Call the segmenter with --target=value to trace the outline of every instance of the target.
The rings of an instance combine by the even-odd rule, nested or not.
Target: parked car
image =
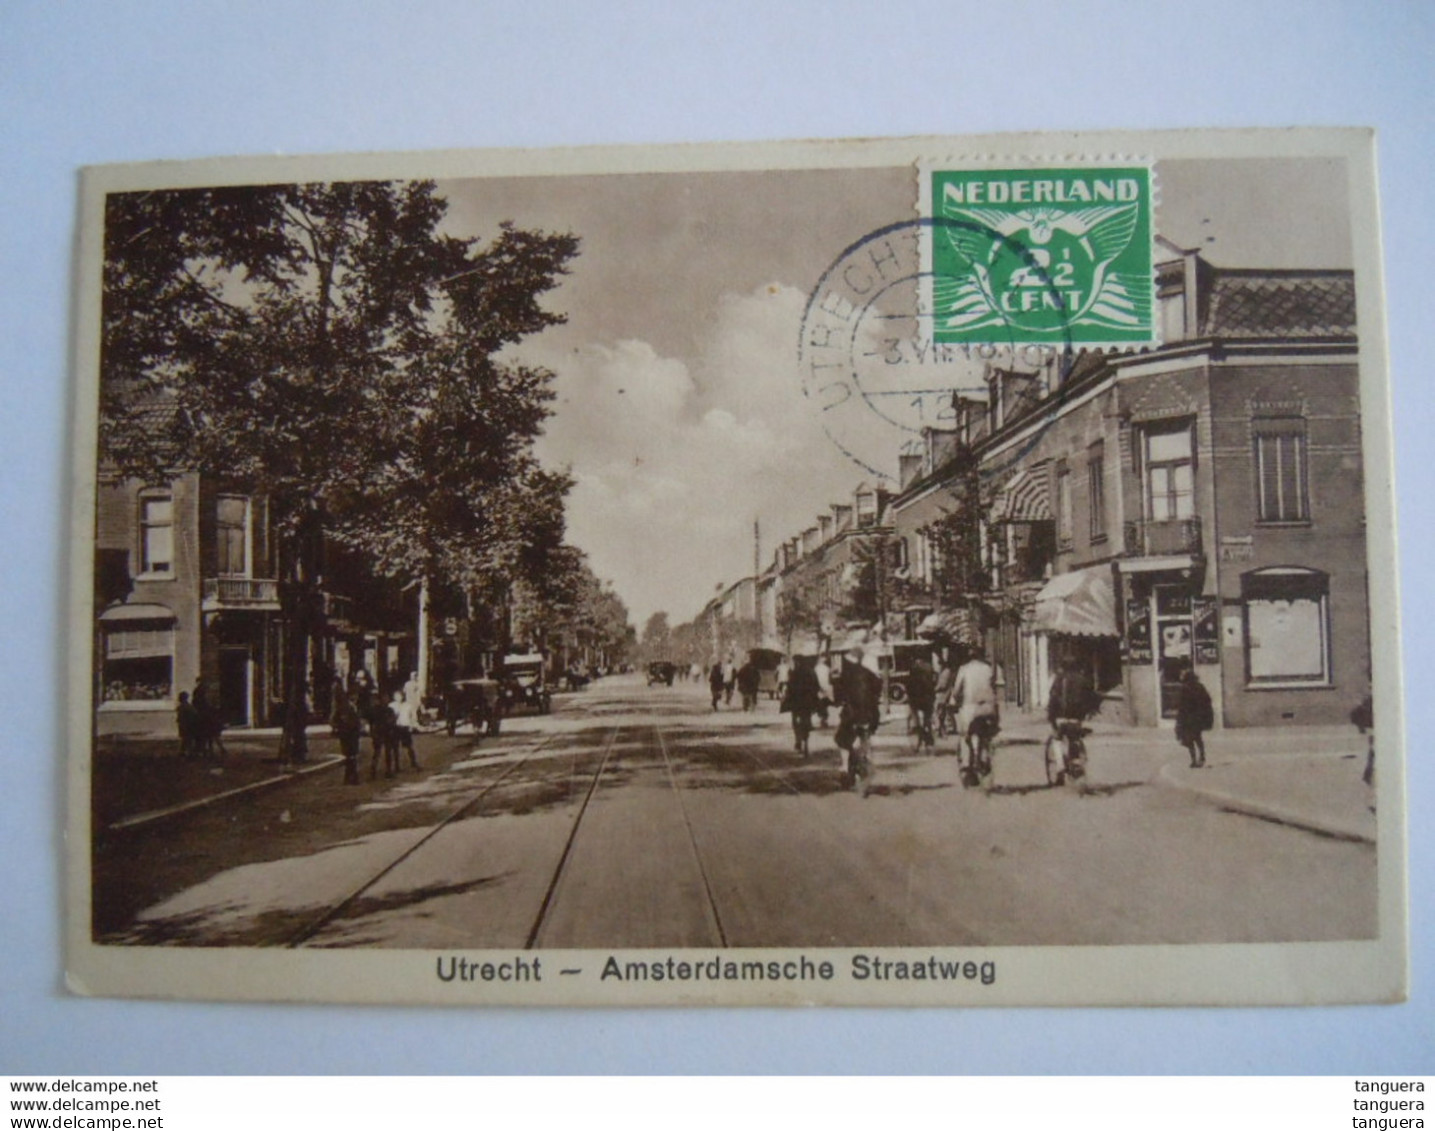
[[[499,676],[510,701],[510,710],[528,709],[544,715],[551,711],[551,694],[546,682],[544,671],[545,659],[540,653],[505,656],[503,660]]]
[[[476,678],[457,680],[450,685],[445,701],[445,720],[448,733],[454,735],[459,725],[466,722],[472,725],[475,735],[482,734],[497,736],[500,731],[502,718],[506,712],[505,696],[500,681],[493,679]]]

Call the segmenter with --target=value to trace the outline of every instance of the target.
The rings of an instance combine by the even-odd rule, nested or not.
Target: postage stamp
[[[1156,338],[1152,187],[1150,167],[924,169],[922,187],[930,216],[946,222],[932,228],[928,246],[931,313],[935,341],[959,343],[1008,339],[1025,343],[1152,344]]]
[[[77,994],[479,1005],[899,1005],[1286,1004],[1396,1001],[1406,993],[1405,819],[1389,409],[1372,136],[1361,129],[920,139],[216,161],[86,169],[80,193],[69,636],[66,974]]]

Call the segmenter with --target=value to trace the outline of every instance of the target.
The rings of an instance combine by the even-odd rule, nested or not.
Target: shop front
[[[1220,651],[1219,596],[1202,592],[1202,572],[1186,569],[1125,573],[1123,643],[1127,692],[1132,722],[1143,725],[1173,725],[1182,675],[1189,668],[1194,668],[1204,684],[1215,693],[1220,683]]]

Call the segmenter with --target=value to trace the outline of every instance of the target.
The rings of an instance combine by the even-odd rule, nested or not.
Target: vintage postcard
[[[1373,133],[1353,129],[986,137],[220,161],[91,168],[81,178],[69,640],[68,980],[75,993],[183,998],[533,1005],[1287,1004],[1398,1001],[1407,993],[1405,827],[1390,418]]]

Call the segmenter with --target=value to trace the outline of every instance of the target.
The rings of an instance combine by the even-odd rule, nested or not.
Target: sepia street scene
[[[1355,242],[1343,159],[1199,157],[1101,168],[918,170],[909,165],[260,184],[115,192],[105,198],[89,720],[89,939],[103,947],[475,949],[950,947],[1343,942],[1379,936],[1370,588]]]

